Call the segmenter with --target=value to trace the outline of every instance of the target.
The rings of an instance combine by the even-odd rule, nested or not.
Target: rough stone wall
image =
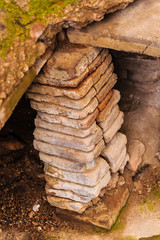
[[[0,61],[0,129],[2,127],[12,112],[20,98],[36,75],[35,69],[32,69],[34,74],[29,74],[30,80],[23,79],[35,62],[46,50],[48,46],[54,48],[56,34],[64,27],[72,26],[81,28],[93,21],[98,21],[102,19],[105,13],[109,13],[121,8],[125,7],[134,0],[122,0],[110,1],[106,0],[100,1],[101,0],[93,1],[60,1],[55,4],[48,1],[32,1],[28,0],[24,1],[11,1],[2,0],[0,4]],[[16,88],[18,93],[16,100],[12,94]],[[75,3],[72,6],[71,3]]]

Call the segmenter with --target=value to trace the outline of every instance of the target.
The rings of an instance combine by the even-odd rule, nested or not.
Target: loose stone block
[[[64,209],[80,213],[84,212],[86,208],[92,205],[92,203],[91,202],[87,203],[82,203],[74,201],[69,199],[65,199],[60,197],[56,197],[48,195],[47,198],[48,202],[53,206]]]
[[[33,144],[36,150],[52,155],[64,158],[75,161],[83,163],[86,163],[92,161],[99,156],[102,151],[104,147],[104,141],[102,140],[97,144],[93,150],[89,152],[85,152],[78,150],[69,148],[56,145],[50,144],[36,140],[34,140]]]
[[[136,139],[129,139],[128,150],[129,155],[130,157],[129,162],[127,166],[130,170],[135,171],[136,171],[138,167],[142,160],[142,157],[145,151],[145,147],[143,143],[140,141]]]
[[[97,106],[98,106],[98,102],[96,98],[93,98],[90,102],[84,109],[80,110],[70,108],[62,106],[56,104],[43,102],[39,102],[32,100],[30,101],[31,105],[32,108],[38,111],[43,112],[50,114],[54,114],[57,115],[71,118],[76,119],[82,119],[88,116],[88,114],[93,113]]]
[[[95,146],[102,138],[102,131],[97,125],[97,129],[95,133],[87,137],[83,138],[76,137],[61,133],[55,132],[41,128],[36,128],[33,134],[34,134],[35,139],[48,143],[71,148],[81,150],[85,152],[88,152],[93,150]]]
[[[109,170],[104,176],[98,183],[96,186],[92,187],[79,184],[74,183],[72,182],[64,181],[60,179],[52,177],[46,174],[45,177],[47,184],[50,188],[62,190],[68,190],[73,192],[77,194],[79,194],[83,196],[87,196],[91,198],[93,198],[99,195],[99,191],[106,186],[109,182],[111,178],[111,175]]]
[[[114,86],[117,81],[117,75],[115,74],[113,74],[108,81],[96,96],[99,102],[99,103],[103,101],[103,100],[109,92]]]
[[[48,114],[40,112],[38,112],[38,115],[41,119],[50,123],[55,123],[62,124],[62,125],[71,127],[79,129],[86,129],[90,127],[94,122],[99,112],[98,113],[98,109],[96,109],[93,113],[89,114],[86,118],[80,120],[72,119],[66,117],[55,115]]]
[[[77,47],[77,45],[66,43],[55,51],[52,56],[48,61],[44,68],[43,67],[45,73],[48,72],[53,78],[61,80],[67,80],[80,76],[93,61],[97,56],[99,53],[101,49],[82,45]]]
[[[56,168],[49,164],[44,163],[44,168],[45,174],[46,174],[52,177],[55,177],[62,180],[67,181],[92,187],[97,185],[101,178],[107,173],[109,169],[109,165],[107,163],[104,159],[99,157],[96,163],[95,167],[94,167],[83,172],[73,172]]]
[[[112,89],[104,99],[98,106],[99,111],[102,111],[105,107],[112,96],[113,94],[113,92]]]
[[[118,158],[122,150],[125,146],[127,143],[127,139],[125,135],[119,132],[117,132],[110,142],[107,144],[101,154],[105,157],[106,160],[107,158],[110,163],[114,163]]]
[[[120,98],[120,92],[117,90],[113,90],[113,94],[106,106],[103,110],[103,111],[100,112],[96,120],[98,121],[96,122],[101,122],[105,121],[105,120],[107,117],[111,112],[114,106],[119,102]]]
[[[56,131],[61,133],[68,134],[72,136],[76,136],[81,137],[83,138],[91,135],[95,133],[97,129],[97,126],[95,121],[88,129],[78,129],[70,127],[65,126],[61,124],[50,123],[42,120],[37,116],[35,120],[35,126],[46,129],[53,131]]]
[[[63,170],[66,170],[74,172],[83,172],[87,170],[88,169],[92,168],[96,166],[97,158],[92,161],[91,161],[87,163],[81,163],[71,160],[66,159],[64,158],[46,154],[47,153],[40,152],[39,155],[40,159],[44,162],[50,164],[50,165]]]
[[[113,173],[117,172],[120,168],[122,163],[123,163],[124,160],[126,156],[127,149],[128,148],[124,147],[121,152],[119,157],[115,163],[114,164],[110,164],[110,168]]]
[[[117,104],[112,108],[111,112],[106,118],[103,122],[99,122],[98,124],[101,128],[103,132],[106,132],[111,126],[114,122],[118,116],[120,112],[120,110],[118,104]]]
[[[27,95],[30,99],[34,99],[35,101],[53,103],[62,106],[64,106],[75,109],[79,109],[80,110],[85,108],[95,96],[96,94],[96,90],[92,87],[89,91],[86,96],[78,100],[74,100],[68,97],[54,97],[47,94],[43,94],[28,92]]]
[[[122,174],[123,174],[125,166],[126,166],[127,162],[129,162],[129,154],[127,153],[124,159],[124,160],[121,165],[119,169],[121,173]]]
[[[54,79],[53,77],[48,74],[44,74],[39,74],[34,81],[34,82],[38,82],[42,84],[46,84],[61,87],[76,87],[90,74],[98,67],[101,65],[104,60],[108,55],[109,53],[107,49],[103,49],[100,53],[95,59],[86,69],[81,75],[73,79],[66,81]],[[45,76],[47,75],[47,77]]]
[[[118,116],[109,129],[103,134],[105,142],[108,143],[113,137],[119,129],[120,129],[123,122],[124,116],[123,112],[120,112]]]

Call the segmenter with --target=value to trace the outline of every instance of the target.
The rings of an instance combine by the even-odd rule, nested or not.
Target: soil
[[[28,237],[25,239],[45,239],[45,233],[58,230],[65,231],[75,230],[78,231],[84,230],[89,232],[92,227],[88,228],[86,224],[79,224],[69,221],[61,219],[56,215],[56,209],[47,202],[45,191],[45,181],[43,171],[43,165],[38,156],[38,152],[33,147],[33,141],[34,119],[36,112],[30,108],[29,100],[23,97],[16,108],[14,112],[0,133],[0,175],[1,179],[0,184],[0,231],[9,233],[16,232],[26,232]],[[148,194],[152,189],[160,189],[160,169],[147,165],[142,168],[132,177],[135,184],[134,191],[137,191],[137,200],[143,196]],[[17,239],[10,235],[4,239],[7,240],[12,240]],[[32,209],[39,204],[38,212]],[[142,185],[138,185],[140,181]],[[160,191],[156,193],[160,195]]]

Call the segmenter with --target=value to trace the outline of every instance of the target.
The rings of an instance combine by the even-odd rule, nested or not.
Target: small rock
[[[35,214],[34,211],[31,211],[28,215],[31,219],[34,215]]]
[[[35,212],[39,211],[40,205],[39,204],[35,204],[32,209],[33,209],[34,213]]]
[[[2,229],[0,229],[0,235],[2,233]]]
[[[120,187],[124,185],[125,184],[125,180],[123,176],[120,176],[118,182],[118,186],[120,186]]]
[[[42,227],[40,226],[38,226],[37,230],[40,231],[42,231]]]

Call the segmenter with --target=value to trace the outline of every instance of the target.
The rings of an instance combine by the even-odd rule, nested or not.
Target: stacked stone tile
[[[48,200],[51,205],[81,213],[91,204],[91,200],[97,197],[102,189],[107,185],[111,178],[111,172],[122,171],[127,160],[126,153],[126,138],[122,133],[117,133],[123,121],[123,113],[121,113],[117,104],[120,98],[119,92],[112,89],[116,82],[117,78],[113,71],[112,58],[108,51],[103,49],[66,43],[60,48],[56,50],[41,72],[37,77],[29,90],[28,95],[31,100],[31,107],[38,111],[35,121],[36,128],[34,132],[34,146],[40,153],[40,158],[44,163],[44,168],[46,180],[46,191]]]

